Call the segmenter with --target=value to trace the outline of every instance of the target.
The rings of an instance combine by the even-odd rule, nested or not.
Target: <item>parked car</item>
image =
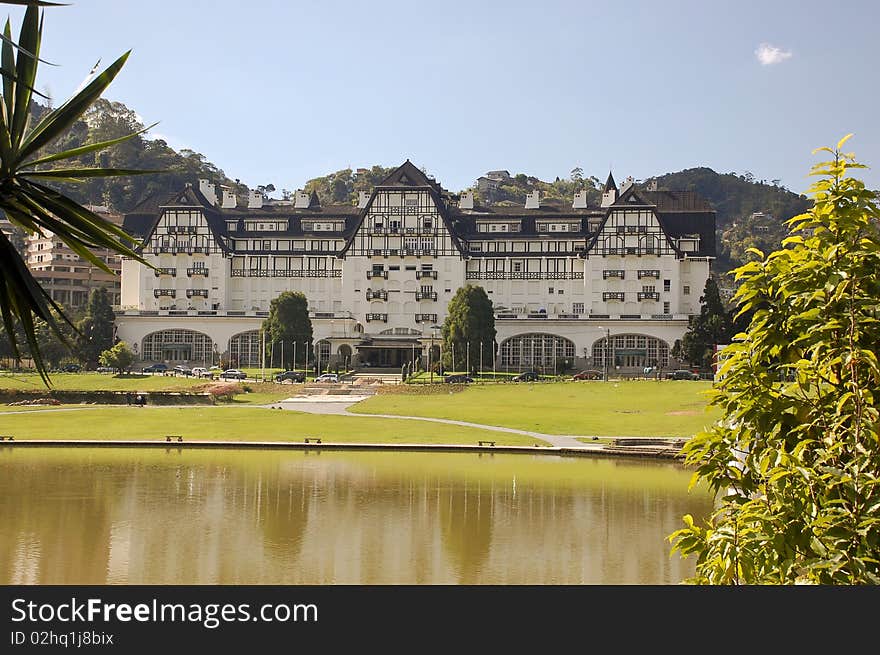
[[[604,378],[603,372],[598,370],[582,370],[572,376],[572,380],[600,380]]]
[[[275,376],[275,382],[283,382],[287,380],[300,383],[305,382],[306,376],[305,372],[299,371],[285,371],[280,373]]]
[[[699,380],[699,374],[694,373],[689,370],[681,369],[679,370],[675,370],[669,375],[669,379],[678,380]]]
[[[512,378],[513,382],[533,381],[537,381],[541,379],[539,374],[534,371],[526,371]]]
[[[180,365],[177,365],[172,368],[175,374],[179,374],[189,376],[192,374],[192,370],[188,367]]]
[[[325,373],[316,378],[315,382],[333,383],[337,383],[339,380],[337,374],[331,373]]]
[[[77,364],[67,364],[62,367],[63,372],[73,373],[81,371],[81,366]]]
[[[164,372],[168,370],[168,366],[163,363],[154,363],[156,364],[149,365],[143,368],[142,371],[144,373],[151,373]]]
[[[115,368],[106,366],[99,366],[96,370],[97,373],[113,373],[117,370]]]
[[[247,375],[243,371],[236,369],[228,369],[219,374],[220,379],[236,379],[243,380],[247,378]]]
[[[213,378],[213,373],[209,372],[206,368],[202,367],[195,367],[191,369],[191,375],[197,377],[201,378],[205,377],[209,377]]]
[[[454,375],[449,375],[444,378],[444,383],[471,383],[474,381],[473,378],[465,374],[452,374]]]

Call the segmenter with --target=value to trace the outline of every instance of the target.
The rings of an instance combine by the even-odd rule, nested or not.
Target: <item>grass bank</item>
[[[492,439],[499,445],[533,446],[536,442],[543,446],[548,444],[537,439],[501,432],[412,420],[306,414],[294,411],[259,408],[221,406],[176,408],[172,407],[109,407],[89,406],[64,411],[56,409],[43,412],[17,412],[0,416],[3,435],[13,435],[17,439],[50,439],[147,440],[164,439],[165,435],[180,435],[186,440],[261,441],[301,441],[306,437],[319,437],[327,441],[346,443],[383,443],[476,444],[478,440]]]
[[[553,434],[616,436],[662,436],[689,437],[713,422],[721,413],[715,408],[708,408],[705,394],[713,383],[706,381],[632,380],[615,382],[592,381],[549,383],[526,383],[458,385],[408,386],[382,388],[379,394],[349,408],[354,413],[405,415],[453,419]]]

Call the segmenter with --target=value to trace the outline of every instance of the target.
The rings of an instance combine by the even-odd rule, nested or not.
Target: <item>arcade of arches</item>
[[[501,343],[498,353],[500,367],[522,369],[556,370],[572,364],[576,356],[576,344],[567,338],[547,333],[527,333],[512,337]],[[669,346],[663,339],[637,334],[612,335],[609,349],[606,338],[600,338],[592,346],[592,367],[603,368],[607,365],[622,369],[642,369],[646,367],[668,368],[670,360]],[[217,356],[216,345],[208,335],[193,330],[169,329],[148,334],[142,341],[141,358],[146,361],[157,361],[213,364]],[[374,366],[398,366],[426,354],[416,338],[403,349],[399,344],[385,344],[378,340],[365,343],[358,347],[357,354]],[[229,357],[234,366],[260,366],[261,336],[258,329],[235,334],[228,342]],[[331,343],[325,339],[315,343],[315,354],[321,363],[330,362],[332,351]],[[349,345],[339,345],[336,355],[341,362],[351,362],[355,354]],[[439,356],[438,348],[435,344],[435,355]]]

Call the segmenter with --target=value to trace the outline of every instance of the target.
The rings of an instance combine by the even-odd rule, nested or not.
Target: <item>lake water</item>
[[[686,491],[691,473],[677,463],[642,460],[506,454],[333,451],[280,451],[93,448],[76,449],[0,447],[0,584],[676,584],[693,573],[695,562],[671,555],[667,535],[682,526],[681,515],[707,516],[713,504],[705,490]]]

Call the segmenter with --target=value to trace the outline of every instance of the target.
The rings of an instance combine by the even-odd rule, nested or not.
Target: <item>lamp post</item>
[[[437,325],[433,325],[430,327],[431,331],[431,338],[428,361],[430,373],[430,383],[433,384],[433,348],[436,331],[440,329],[440,326]]]
[[[610,328],[605,328],[606,332],[606,342],[604,352],[604,381],[608,383],[609,365],[609,359],[613,359],[613,346],[610,337]]]

